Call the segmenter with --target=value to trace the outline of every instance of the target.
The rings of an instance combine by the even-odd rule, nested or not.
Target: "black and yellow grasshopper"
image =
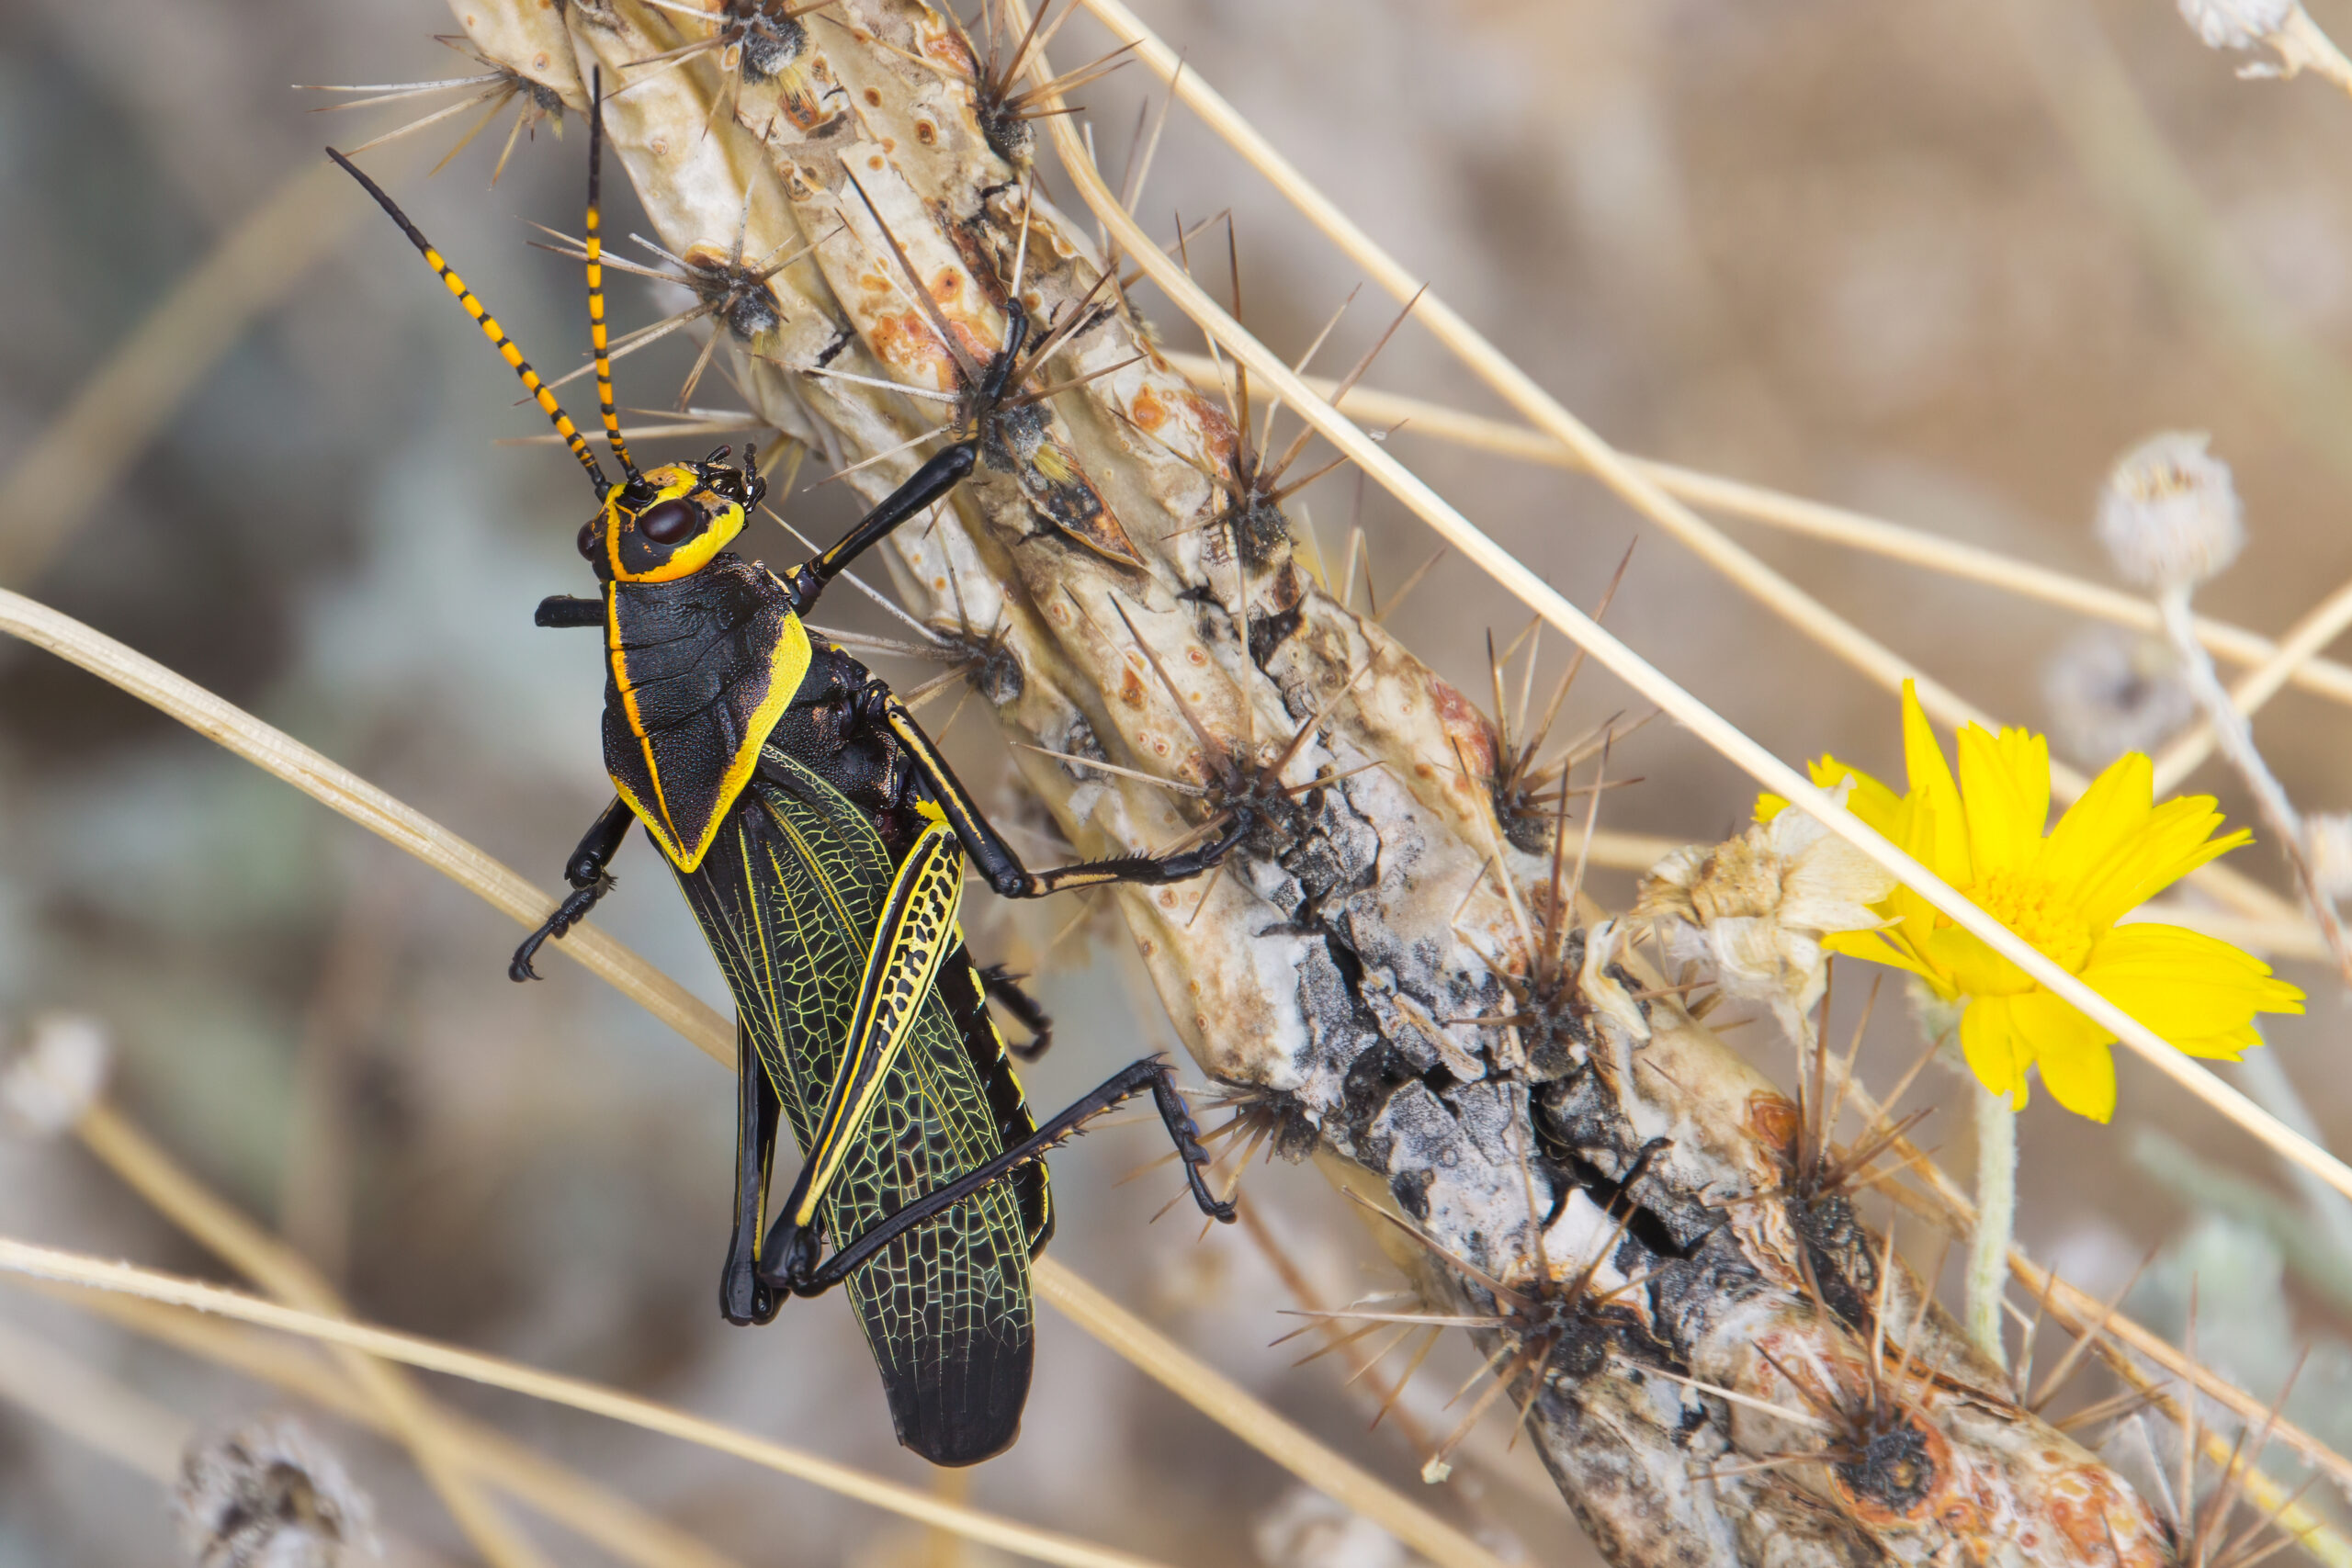
[[[846,1282],[883,1377],[899,1440],[936,1464],[970,1464],[1014,1439],[1030,1378],[1034,1332],[1030,1264],[1054,1227],[1044,1153],[1091,1117],[1138,1093],[1152,1094],[1202,1210],[1230,1221],[1201,1174],[1209,1159],[1163,1061],[1139,1060],[1041,1126],[1032,1115],[988,1006],[991,996],[1035,1029],[1045,1018],[1002,975],[975,966],[956,921],[967,856],[1000,897],[1026,897],[1114,881],[1166,884],[1207,871],[1243,836],[1246,818],[1192,852],[1026,871],[889,688],[836,646],[812,639],[803,621],[828,583],[865,550],[949,492],[973,468],[1020,367],[1027,321],[1015,303],[1002,349],[967,391],[964,436],[932,458],[830,549],[782,576],[726,551],[766,491],[750,450],[639,470],[618,427],[610,376],[599,256],[600,114],[593,115],[584,255],[602,424],[624,480],[610,481],[584,439],[501,327],[385,193],[338,152],[333,155],[391,216],[522,379],[594,484],[599,507],[578,540],[602,587],[598,598],[549,597],[537,610],[538,626],[603,628],[607,679],[603,751],[616,795],[567,863],[571,894],[514,954],[509,973],[527,980],[534,952],[580,921],[612,885],[607,868],[633,823],[641,823],[674,872],[738,1003],[739,1123],[734,1227],[721,1278],[721,1312],[739,1325],[769,1321],[786,1295],[812,1295]],[[806,1162],[770,1229],[768,1191],[779,1117],[788,1119]]]

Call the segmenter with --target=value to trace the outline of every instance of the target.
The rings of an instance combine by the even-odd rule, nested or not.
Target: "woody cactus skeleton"
[[[669,249],[695,266],[765,268],[774,311],[719,311],[716,322],[756,413],[880,496],[922,460],[921,433],[956,420],[972,370],[1004,342],[1014,288],[1036,339],[1072,326],[1026,383],[1044,397],[994,429],[980,471],[930,525],[900,529],[884,553],[916,616],[944,626],[993,628],[1021,674],[985,688],[1033,792],[1087,853],[1160,849],[1241,812],[1251,831],[1213,885],[1116,893],[1155,983],[1203,1070],[1243,1093],[1293,1157],[1319,1144],[1376,1177],[1419,1235],[1396,1241],[1436,1312],[1473,1321],[1566,1498],[1618,1563],[1929,1561],[2162,1563],[2174,1555],[2165,1532],[2123,1483],[2017,1403],[1836,1194],[1797,1190],[1794,1109],[1662,990],[1646,993],[1614,925],[1578,926],[1557,854],[1530,854],[1496,819],[1498,736],[1469,702],[1299,569],[1247,432],[1164,362],[1087,240],[1036,191],[1013,76],[1034,60],[980,61],[952,20],[904,0],[850,0],[801,17],[737,0],[699,18],[684,5],[490,0],[456,7],[478,49],[583,109],[582,73],[602,67],[610,138]]]

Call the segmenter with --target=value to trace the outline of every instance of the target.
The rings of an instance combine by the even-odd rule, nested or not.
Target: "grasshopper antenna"
[[[399,226],[511,367],[548,418],[591,480],[600,503],[613,487],[582,434],[551,391],[494,318],[388,194],[340,152],[329,147],[328,157],[353,176]]]
[[[605,319],[601,241],[601,159],[603,138],[601,70],[593,72],[588,194],[583,237],[592,344],[594,359],[600,413],[608,442],[632,491],[645,490],[643,477],[634,463],[620,429],[614,396]]]

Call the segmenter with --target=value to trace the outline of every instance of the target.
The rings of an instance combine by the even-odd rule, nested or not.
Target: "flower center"
[[[2093,933],[2079,908],[2054,881],[2030,873],[2007,867],[1994,871],[1962,891],[1989,914],[2069,972],[2078,971],[2089,955]]]

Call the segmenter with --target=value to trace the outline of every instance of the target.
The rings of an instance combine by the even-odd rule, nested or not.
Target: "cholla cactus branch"
[[[2051,1563],[2167,1561],[2161,1528],[2127,1486],[2075,1444],[2007,1402],[2003,1382],[1839,1203],[1778,1199],[1790,1159],[1790,1105],[1559,896],[1550,864],[1504,843],[1479,779],[1494,774],[1496,733],[1467,700],[1294,565],[1281,513],[1227,517],[1216,482],[1244,434],[1168,363],[1125,308],[1092,309],[1102,260],[990,136],[972,50],[951,20],[910,0],[851,0],[810,17],[771,82],[726,81],[700,57],[661,67],[719,24],[622,0],[555,10],[506,0],[500,26],[571,33],[582,62],[634,85],[608,107],[611,137],[671,252],[813,253],[770,280],[779,321],[730,347],[756,413],[820,451],[869,497],[911,471],[941,395],[1004,340],[1017,256],[1021,308],[1039,325],[1077,323],[1035,385],[1069,387],[1001,445],[932,528],[902,530],[885,554],[918,617],[997,627],[1024,678],[993,705],[1029,785],[1088,853],[1166,844],[1249,794],[1257,826],[1227,874],[1208,889],[1124,889],[1116,896],[1159,991],[1203,1069],[1277,1109],[1288,1155],[1319,1145],[1371,1174],[1427,1244],[1406,1261],[1442,1312],[1487,1319],[1490,1352],[1539,1321],[1558,1348],[1520,1367],[1510,1395],[1571,1505],[1616,1562],[1875,1562],[1955,1553]],[[1585,1303],[1572,1282],[1591,1261],[1542,1245],[1582,1194],[1628,1224],[1603,1260],[1630,1288]],[[1413,482],[1238,331],[1250,373],[1390,484]],[[1679,691],[1652,694],[1810,807],[1815,793]],[[1540,999],[1552,1055],[1521,1049],[1521,1026],[1487,1021],[1526,1006],[1540,957],[1562,976]],[[1552,617],[1639,685],[1649,667],[1555,597]],[[1197,309],[1206,306],[1120,212],[1120,249]],[[1166,777],[1209,793],[1191,800],[1125,774],[1065,765],[1053,752]],[[1517,566],[1464,523],[1457,536],[1490,571]],[[1108,188],[1073,166],[1091,200]],[[1049,120],[1067,161],[1077,139]],[[1510,1310],[1480,1280],[1508,1282]]]

